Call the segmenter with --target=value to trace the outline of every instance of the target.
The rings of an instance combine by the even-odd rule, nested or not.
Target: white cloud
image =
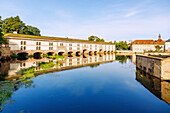
[[[132,11],[126,14],[125,17],[129,17],[134,16],[142,12],[138,10],[134,11]]]

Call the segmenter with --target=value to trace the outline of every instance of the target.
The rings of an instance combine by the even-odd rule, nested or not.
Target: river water
[[[111,55],[106,55],[71,57],[67,57],[62,59],[54,60],[46,58],[38,59],[29,59],[22,61],[18,60],[5,62],[0,62],[0,89],[0,109],[2,113],[71,113],[140,113],[166,113],[170,112],[170,83],[167,81],[162,81],[136,69],[135,62],[135,55],[129,56],[121,56],[110,54]]]

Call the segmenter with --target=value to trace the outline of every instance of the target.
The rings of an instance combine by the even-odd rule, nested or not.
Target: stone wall
[[[0,58],[5,57],[9,57],[10,55],[10,47],[0,47]]]
[[[170,80],[170,57],[166,58],[162,58],[150,56],[138,55],[136,57],[136,67],[146,72],[146,73],[150,73],[149,74],[159,78],[162,79],[166,80]]]

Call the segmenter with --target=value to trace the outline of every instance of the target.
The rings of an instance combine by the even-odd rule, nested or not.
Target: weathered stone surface
[[[136,67],[146,72],[147,73],[151,74],[149,75],[154,75],[154,76],[159,78],[162,79],[166,80],[170,80],[170,57],[166,58],[162,58],[150,56],[138,55],[137,54],[136,61]]]
[[[0,47],[0,58],[3,57],[9,57],[10,55],[10,47]]]

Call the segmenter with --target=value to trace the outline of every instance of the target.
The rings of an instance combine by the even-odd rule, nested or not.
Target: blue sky
[[[106,40],[124,40],[147,39],[157,39],[159,33],[161,33],[163,39],[166,40],[170,37],[170,0],[0,0],[0,14],[3,19],[12,16],[20,16],[21,20],[23,20],[26,24],[38,27],[41,31],[41,34],[47,36],[56,36],[82,38],[87,39],[87,37],[91,35],[95,35]]]

